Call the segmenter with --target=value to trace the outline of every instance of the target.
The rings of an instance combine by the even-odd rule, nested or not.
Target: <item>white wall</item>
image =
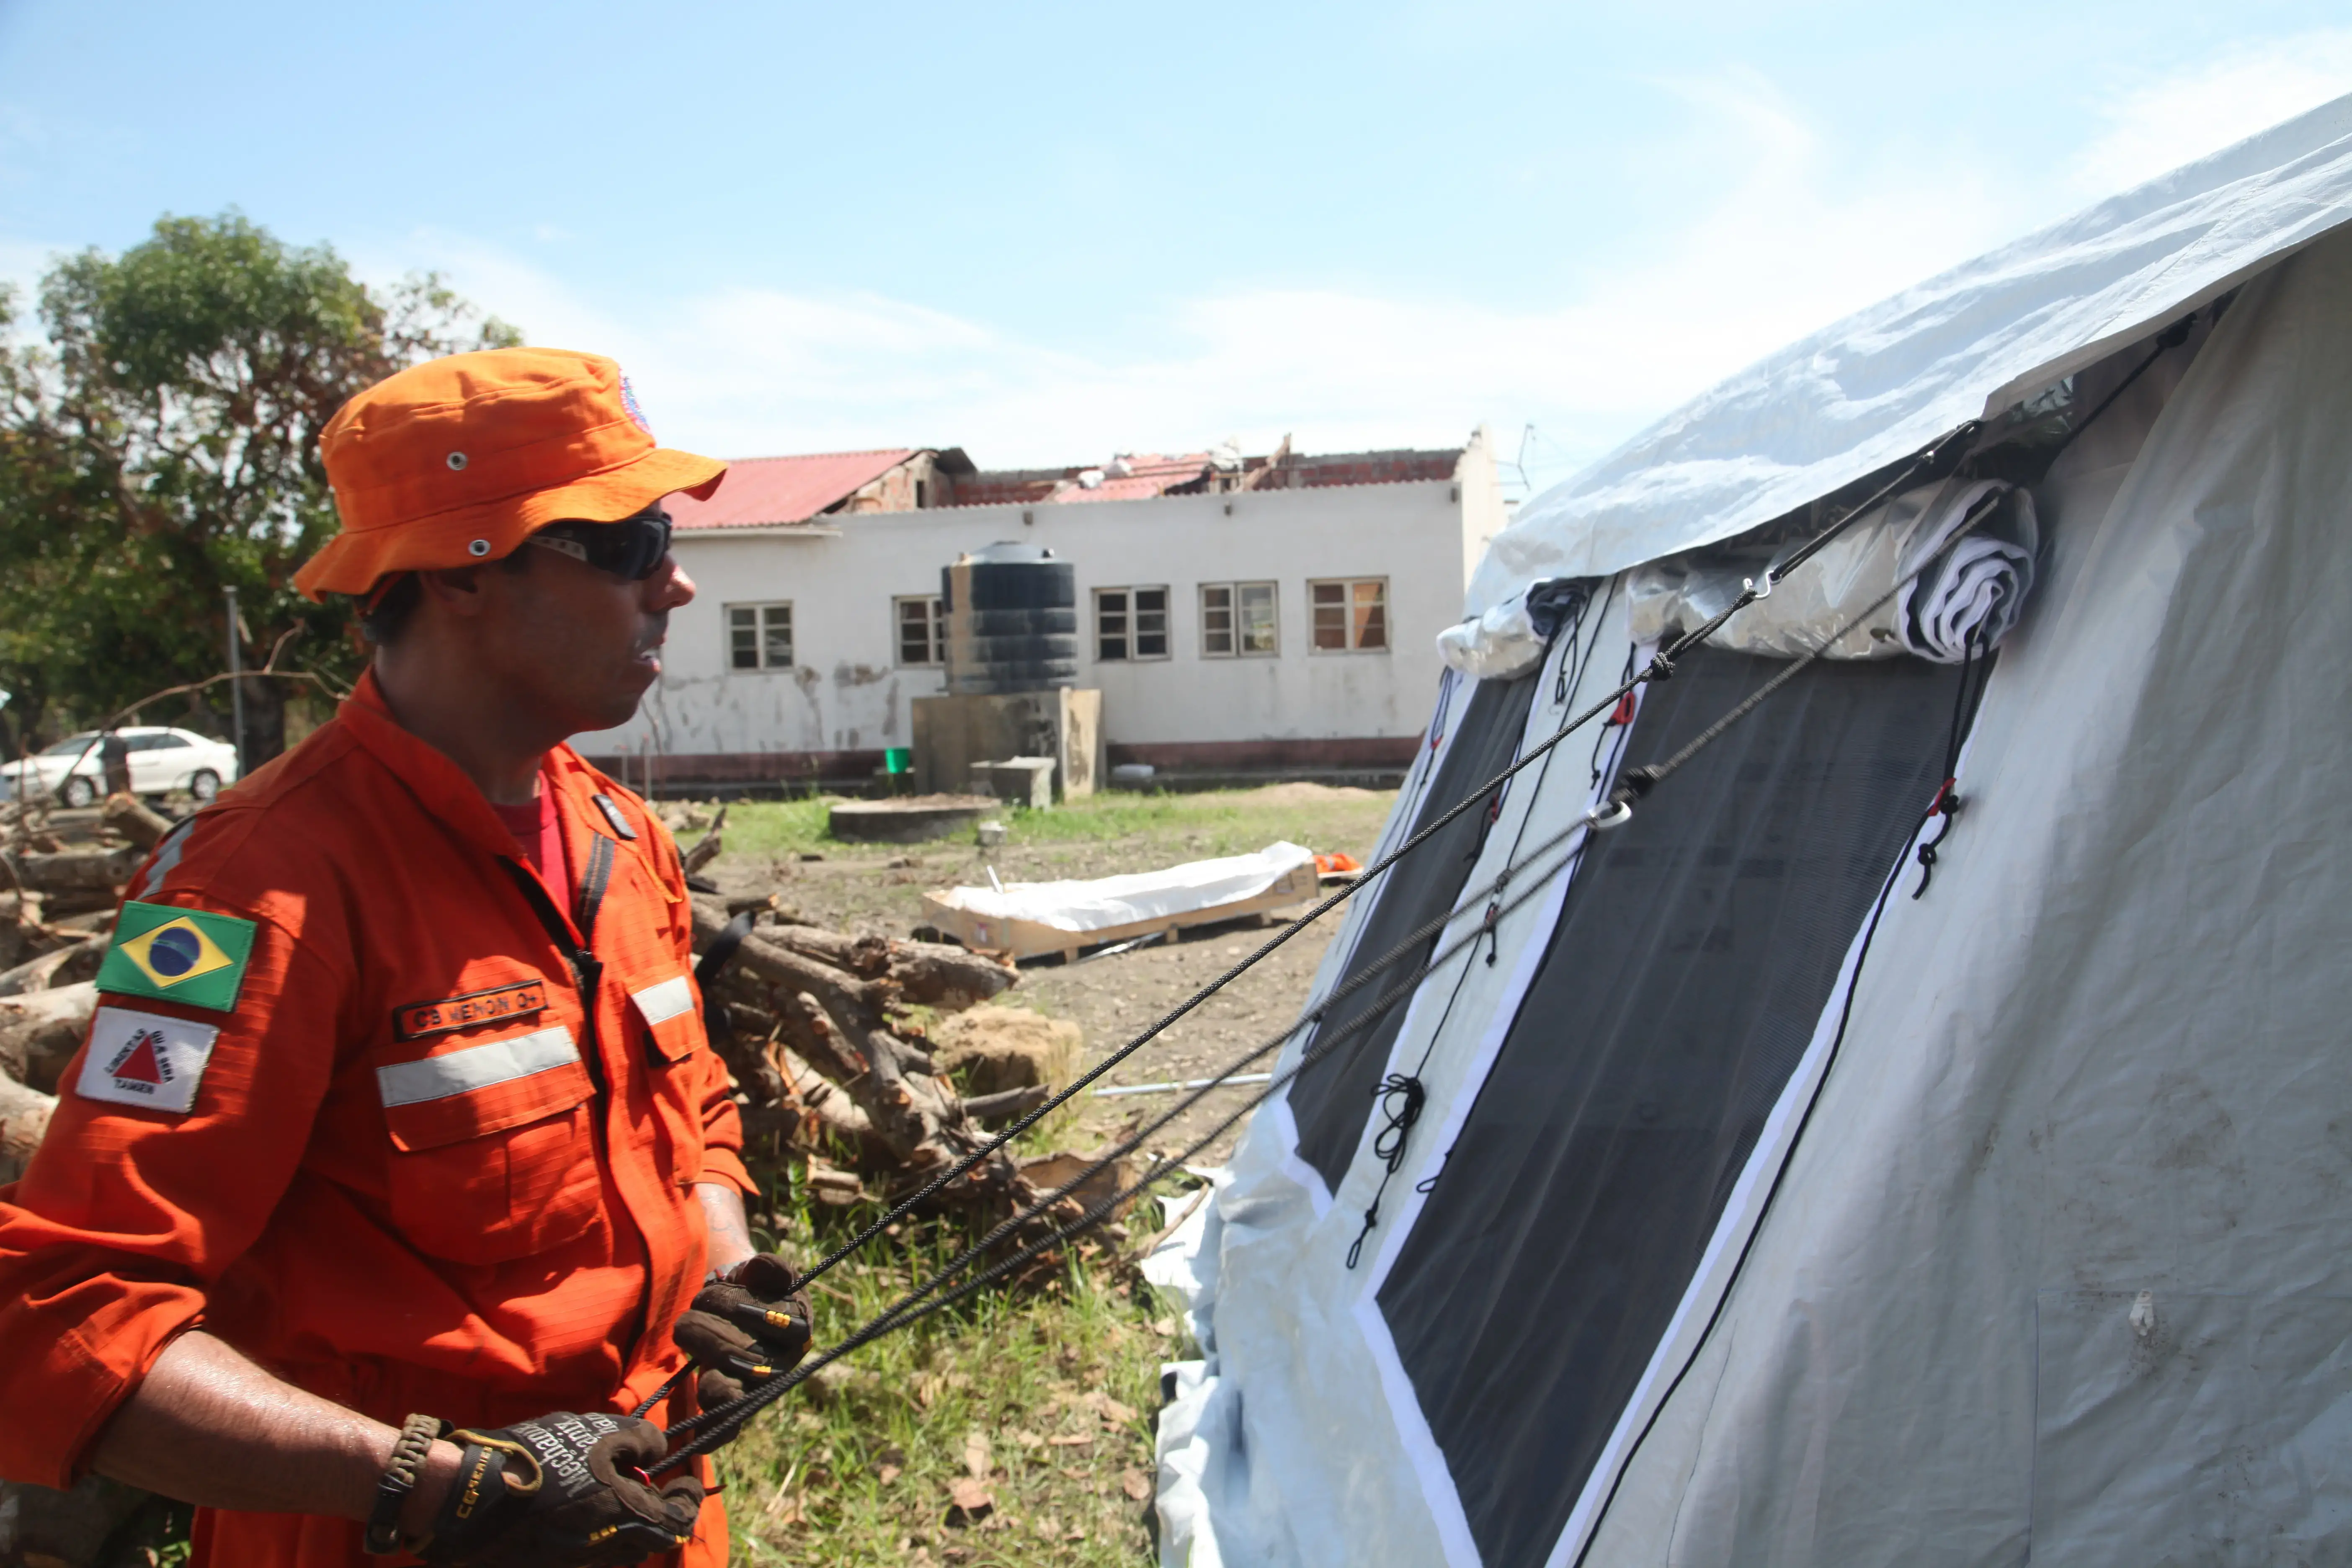
[[[1076,504],[955,508],[847,517],[821,535],[719,531],[677,535],[676,556],[698,586],[697,600],[672,617],[662,681],[631,725],[576,741],[591,755],[654,748],[668,755],[861,751],[908,743],[908,701],[943,689],[939,669],[898,666],[893,596],[938,594],[940,570],[962,552],[1007,539],[1044,545],[1075,564],[1080,615],[1080,683],[1101,688],[1109,744],[1412,736],[1421,729],[1439,673],[1433,635],[1458,618],[1469,568],[1501,519],[1486,452],[1474,444],[1458,479]],[[1198,584],[1266,580],[1278,584],[1280,657],[1206,658],[1202,655]],[[1384,653],[1310,653],[1309,580],[1386,576],[1391,647]],[[1168,586],[1171,657],[1161,661],[1096,662],[1090,592],[1099,586]],[[727,668],[725,605],[781,600],[793,604],[795,668],[737,672]]]

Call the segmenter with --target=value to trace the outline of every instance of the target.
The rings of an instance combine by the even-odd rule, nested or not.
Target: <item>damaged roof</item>
[[[925,449],[896,448],[852,452],[731,460],[725,480],[709,500],[698,501],[681,492],[667,503],[677,528],[696,530],[797,524],[810,521],[855,495],[857,491]]]

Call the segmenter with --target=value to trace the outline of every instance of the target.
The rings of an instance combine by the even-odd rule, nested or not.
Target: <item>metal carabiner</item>
[[[1611,830],[1621,826],[1630,820],[1633,814],[1631,805],[1621,800],[1612,799],[1597,811],[1587,813],[1586,823],[1589,832],[1597,833]]]

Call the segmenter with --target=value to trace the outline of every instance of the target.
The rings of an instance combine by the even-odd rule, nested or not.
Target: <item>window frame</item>
[[[1309,654],[1319,658],[1363,654],[1380,655],[1391,652],[1394,644],[1389,576],[1371,576],[1309,579],[1307,585]],[[1340,594],[1336,607],[1341,618],[1339,628],[1342,642],[1339,647],[1325,647],[1320,616],[1326,606],[1318,602],[1318,590],[1338,588]],[[1375,645],[1363,642],[1364,620],[1358,615],[1360,588],[1373,586],[1378,595],[1369,607],[1376,613],[1381,639]]]
[[[1165,583],[1099,586],[1091,591],[1094,659],[1098,663],[1164,662],[1172,657],[1169,605],[1170,588]],[[1114,595],[1124,597],[1124,607],[1116,612],[1121,618],[1121,629],[1115,635],[1126,644],[1126,651],[1112,655],[1104,651],[1107,634],[1104,622],[1107,613],[1104,598]],[[1144,610],[1139,602],[1142,595],[1160,595],[1160,606],[1156,612]],[[1148,614],[1156,614],[1160,623],[1155,635],[1143,629],[1142,619]],[[1159,646],[1157,652],[1143,651],[1142,645],[1147,637],[1156,635]]]
[[[731,676],[789,670],[798,667],[794,601],[755,601],[723,605],[727,673]],[[779,663],[769,658],[772,645],[773,625],[772,612],[782,611],[785,658]],[[750,630],[755,662],[748,664],[738,662],[740,632]],[[748,628],[739,624],[738,616],[748,613],[752,617]]]
[[[940,594],[894,595],[892,599],[891,634],[895,666],[907,668],[940,668],[944,666],[945,637],[943,600]],[[927,637],[930,658],[921,660],[906,659],[906,606],[918,604],[926,605]]]
[[[1282,646],[1279,585],[1275,580],[1236,580],[1199,584],[1196,600],[1201,615],[1201,657],[1207,658],[1280,658]],[[1245,627],[1244,594],[1248,590],[1265,590],[1269,646],[1261,648],[1243,647]],[[1218,634],[1213,626],[1213,616],[1220,608],[1211,605],[1211,595],[1221,592],[1227,596],[1222,611],[1227,622],[1223,633],[1232,645],[1222,650],[1213,647],[1211,638]]]

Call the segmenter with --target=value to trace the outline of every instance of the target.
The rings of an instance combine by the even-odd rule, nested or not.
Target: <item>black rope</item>
[[[808,1269],[804,1281],[821,1277],[923,1203],[979,1165],[1167,1030],[1339,904],[1360,890],[1465,813],[1489,798],[1519,773],[1599,714],[1614,710],[1626,695],[1646,681],[1671,678],[1674,658],[1700,644],[1761,594],[1750,585],[1720,612],[1657,654],[1644,669],[1418,830],[1348,886],[1337,889],[1282,928],[1261,945],[1062,1089],[919,1186]],[[1981,425],[1971,419],[1922,450],[1892,479],[1768,576],[1776,583],[1862,514],[1903,486],[1923,468],[1935,464],[1952,443],[1972,438]]]
[[[1381,1199],[1390,1180],[1396,1174],[1405,1159],[1410,1133],[1426,1103],[1426,1089],[1420,1077],[1391,1072],[1373,1091],[1383,1122],[1373,1141],[1373,1154],[1386,1168],[1381,1185],[1362,1217],[1362,1226],[1346,1254],[1346,1268],[1356,1268],[1365,1239],[1378,1224]]]
[[[1029,1258],[1081,1233],[1114,1207],[1172,1170],[1344,1041],[1386,1015],[1438,966],[1486,932],[1486,921],[1431,957],[1408,980],[1338,1031],[1318,1034],[1290,1069],[1275,1073],[1267,1085],[1175,1161],[1162,1161],[1132,1187],[1098,1204],[1068,1230],[1052,1223],[1048,1210],[1247,1065],[1321,1019],[1330,1002],[1372,976],[1433,930],[1442,930],[1475,899],[1433,921],[1303,1018],[1223,1071],[1047,1196],[1004,1222],[880,1316],[823,1353],[727,1405],[672,1426],[666,1436],[690,1439],[662,1461],[664,1470],[718,1445],[752,1415],[844,1354],[963,1298]],[[802,1277],[813,1280],[901,1216],[1096,1079],[1340,901],[1503,785],[1593,718],[1614,708],[1643,682],[1672,678],[1674,658],[1701,643],[1761,594],[1751,584],[1724,610],[1657,653],[1644,668],[1383,857],[1353,886],[1332,894],[1065,1089],[893,1207]],[[1804,656],[1661,766],[1633,771],[1639,784],[1614,790],[1605,809],[1587,813],[1550,837],[1520,866],[1505,868],[1495,887],[1572,836],[1622,820],[1621,813],[1740,719],[1901,590],[1900,583],[1815,650]],[[1937,456],[1949,441],[1975,432],[1973,420],[1918,455],[1906,468],[1770,576],[1777,579]],[[940,1296],[947,1281],[1013,1231],[1042,1219],[1052,1226],[1048,1234]],[[1571,855],[1506,905],[1505,913],[1523,903],[1576,858]],[[1955,531],[1955,540],[1981,519],[1981,512]]]
[[[1142,1143],[1229,1079],[1306,1029],[1318,1026],[1330,1007],[1411,954],[1486,894],[1483,889],[1471,900],[1425,922],[1297,1021],[1232,1062],[1207,1081],[1065,1183],[1062,1186],[999,1225],[899,1304],[920,1300],[966,1266],[1018,1230],[1046,1215],[1053,1205]],[[1423,966],[1402,991],[1387,994],[1365,1015],[1331,1034],[1328,1043],[1319,1037],[1304,1054],[1301,1060],[1320,1059],[1334,1046],[1373,1024],[1432,969],[1475,939],[1475,932],[1454,942]],[[1546,839],[1514,869],[1525,871],[1587,824],[1590,814]],[[729,1416],[735,1405],[690,1417],[669,1429],[673,1438]],[[1549,879],[1549,873],[1538,879],[1538,888]]]
[[[1069,1226],[1052,1224],[1048,1210],[1207,1096],[1220,1083],[1321,1020],[1325,1010],[1339,994],[1227,1066],[1204,1087],[1192,1092],[1022,1214],[1005,1221],[859,1330],[782,1375],[731,1402],[674,1425],[665,1434],[671,1440],[690,1437],[655,1468],[663,1471],[720,1445],[755,1414],[845,1354],[961,1300],[1052,1247],[1063,1245],[1100,1221],[1118,1206],[1171,1173],[1306,1070],[1412,995],[1424,979],[1475,938],[1473,932],[1448,944],[1346,1026],[1316,1037],[1292,1067],[1281,1070],[1214,1128],[1174,1158],[1160,1160],[1140,1180],[1087,1211]],[[1043,1217],[1052,1227],[1007,1258],[940,1295],[950,1279],[1013,1233]],[[1590,823],[1591,813],[1546,840],[1518,869],[1523,870]],[[1514,900],[1514,905],[1533,897],[1550,878],[1548,871]],[[1409,938],[1382,959],[1411,952],[1418,938]],[[1370,981],[1379,971],[1368,970],[1350,985]],[[1452,913],[1431,923],[1442,928]]]
[[[1387,1112],[1387,1084],[1411,1084],[1410,1096],[1402,1118],[1391,1115],[1373,1142],[1385,1169],[1362,1217],[1362,1226],[1346,1255],[1346,1267],[1351,1270],[1359,1265],[1364,1241],[1379,1223],[1384,1194],[1403,1163],[1409,1135],[1422,1110],[1423,1085],[1419,1075],[1424,1071],[1469,976],[1466,967],[1457,973],[1444,1005],[1431,1028],[1412,1074],[1391,1074],[1381,1089],[1375,1090]],[[1486,965],[1493,966],[1498,959],[1502,890],[1518,857],[1532,815],[1532,809],[1521,816],[1480,927],[1487,941]],[[1564,708],[1589,671],[1592,646],[1588,645],[1570,681],[1568,665],[1578,654],[1573,643],[1562,657],[1553,700]],[[1535,798],[1540,799],[1553,757],[1548,753],[1532,789]],[[1621,725],[1614,731],[1620,754],[1629,729]],[[1424,1195],[1433,1184],[1434,1177],[1415,1186]],[[1609,726],[1601,730],[1601,742],[1612,737]],[[1632,668],[1633,653],[1629,649],[1627,668]],[[1570,863],[1581,857],[1582,844]]]
[[[1964,653],[1949,731],[1942,782],[1927,815],[1931,819],[1941,816],[1935,837],[1919,843],[1916,858],[1922,868],[1919,881],[1911,897],[1915,901],[1925,897],[1942,846],[1963,804],[1956,784],[1958,758],[1969,719],[1990,677],[1992,653],[1983,647],[1983,625],[1971,627],[1964,646]],[[1975,680],[1974,698],[1971,694],[1971,677],[1980,668],[1984,673]]]

